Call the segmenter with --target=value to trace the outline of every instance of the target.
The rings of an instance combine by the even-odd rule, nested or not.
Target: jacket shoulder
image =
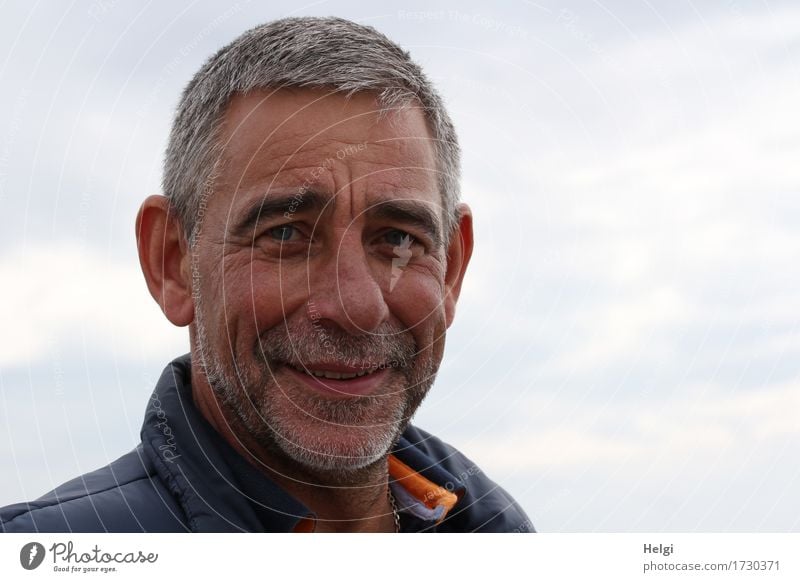
[[[453,446],[426,431],[410,424],[403,436],[414,446],[455,478],[455,482],[440,484],[449,489],[464,486],[464,494],[445,520],[439,524],[436,531],[503,532],[524,533],[535,532],[532,522],[523,509],[509,493],[496,483],[474,462]]]
[[[104,467],[72,479],[33,501],[15,504],[0,509],[0,531],[7,532],[131,532],[154,531],[185,531],[183,512],[159,480],[152,465],[140,446]]]

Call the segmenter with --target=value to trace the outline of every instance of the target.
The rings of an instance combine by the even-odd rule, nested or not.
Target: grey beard
[[[344,482],[384,459],[406,427],[432,385],[438,366],[434,361],[419,363],[416,343],[410,331],[386,323],[371,335],[353,336],[339,329],[325,328],[308,320],[277,325],[262,334],[252,351],[256,369],[241,361],[235,366],[225,366],[210,344],[200,294],[195,294],[196,343],[200,353],[202,366],[210,386],[219,400],[239,421],[257,443],[272,453],[301,465],[308,471]],[[395,389],[405,393],[401,404],[386,408],[379,404],[389,396],[380,394],[348,399],[331,399],[306,393],[302,395],[303,406],[300,416],[309,422],[331,424],[331,431],[338,427],[363,435],[343,451],[327,439],[314,437],[296,422],[281,415],[277,399],[284,398],[295,402],[274,376],[277,366],[288,362],[302,369],[304,363],[332,360],[342,362],[392,363],[405,379],[405,383],[393,382]]]

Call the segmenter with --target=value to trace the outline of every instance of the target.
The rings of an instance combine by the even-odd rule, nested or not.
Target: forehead
[[[297,178],[296,174],[321,165],[327,160],[349,166],[353,173],[381,174],[384,179],[400,183],[423,181],[427,189],[435,181],[436,165],[432,138],[421,107],[410,105],[380,114],[380,107],[373,93],[358,93],[349,97],[323,89],[281,89],[272,91],[254,91],[245,95],[237,94],[231,99],[224,114],[220,138],[222,142],[224,163],[222,177],[237,189],[250,182],[267,177],[281,181],[281,175]]]

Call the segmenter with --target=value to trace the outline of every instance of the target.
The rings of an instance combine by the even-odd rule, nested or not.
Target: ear
[[[188,243],[179,222],[166,197],[155,195],[148,197],[143,203],[136,218],[136,232],[139,260],[149,291],[169,321],[177,326],[186,326],[192,322],[194,315],[191,280],[190,259],[188,251]]]
[[[460,292],[465,273],[473,251],[473,233],[471,209],[466,204],[460,203],[457,208],[459,215],[459,221],[456,231],[452,234],[447,253],[447,266],[445,278],[445,294],[444,303],[447,327],[449,328],[453,321],[455,315],[456,305]]]

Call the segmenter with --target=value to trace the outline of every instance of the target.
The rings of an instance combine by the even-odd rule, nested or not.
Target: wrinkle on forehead
[[[293,167],[316,167],[340,151],[366,144],[364,149],[343,157],[379,166],[436,168],[433,144],[424,115],[419,107],[405,107],[380,118],[375,95],[357,94],[348,98],[340,94],[326,95],[323,90],[300,90],[281,90],[273,93],[257,92],[234,96],[225,114],[221,136],[229,181],[253,172],[262,176],[287,171]]]

